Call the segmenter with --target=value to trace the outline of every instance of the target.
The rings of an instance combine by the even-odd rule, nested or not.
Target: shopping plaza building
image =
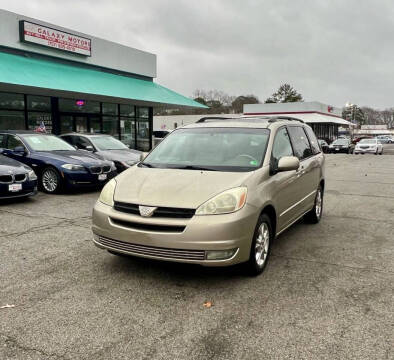
[[[131,147],[145,151],[152,147],[153,111],[154,106],[178,107],[205,107],[199,103],[157,84],[153,80],[156,76],[156,55],[92,36],[0,9],[0,130],[36,129],[44,125],[47,132],[58,134],[69,132],[107,133],[116,137]]]

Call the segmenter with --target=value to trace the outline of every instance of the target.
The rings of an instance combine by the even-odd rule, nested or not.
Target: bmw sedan
[[[55,193],[72,188],[91,187],[102,185],[117,174],[116,169],[113,162],[101,160],[92,154],[85,151],[79,151],[63,140],[54,135],[48,134],[37,133],[29,131],[6,131],[0,134],[0,147],[4,147],[3,155],[17,160],[29,166],[34,170],[38,177],[39,184],[43,191],[50,193]]]
[[[34,195],[37,193],[37,176],[31,168],[18,161],[2,156],[0,150],[0,200],[4,199],[26,197]]]
[[[140,161],[142,152],[137,150],[130,149],[124,144],[110,135],[104,134],[88,134],[70,133],[59,136],[64,140],[75,147],[80,150],[86,150],[92,152],[98,157],[105,160],[113,161],[119,173],[127,169]]]

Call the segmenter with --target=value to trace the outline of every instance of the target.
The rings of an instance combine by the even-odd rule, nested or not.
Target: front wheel
[[[255,231],[251,247],[250,256],[247,265],[249,274],[253,276],[259,275],[265,269],[268,259],[270,255],[271,244],[274,238],[271,222],[270,218],[266,214],[262,214],[259,218]]]
[[[323,208],[323,193],[322,188],[320,185],[316,192],[315,201],[313,208],[305,215],[305,219],[309,222],[315,224],[316,224],[321,220]]]
[[[61,190],[62,186],[62,180],[59,173],[56,169],[51,167],[46,167],[43,171],[41,175],[40,184],[44,192],[49,193],[57,193]]]

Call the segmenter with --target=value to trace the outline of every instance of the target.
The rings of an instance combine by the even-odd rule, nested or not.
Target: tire
[[[47,193],[53,194],[58,193],[62,190],[63,184],[62,179],[58,171],[53,167],[46,167],[42,172],[40,178],[40,186],[43,191]]]
[[[306,220],[310,223],[315,224],[319,223],[321,219],[323,210],[323,191],[321,186],[319,184],[319,186],[316,192],[315,201],[313,208],[305,215],[305,220]]]
[[[380,155],[383,155],[383,147],[380,153]]]
[[[252,242],[249,259],[247,263],[247,270],[249,275],[254,276],[261,274],[264,270],[267,264],[271,251],[271,245],[274,239],[274,235],[273,232],[270,217],[266,214],[262,214],[259,218],[256,226]]]

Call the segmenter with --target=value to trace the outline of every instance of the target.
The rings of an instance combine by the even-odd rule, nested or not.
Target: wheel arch
[[[277,214],[275,209],[273,205],[272,204],[268,204],[264,206],[260,213],[260,217],[263,214],[267,214],[271,221],[271,224],[274,236],[275,238],[277,227]]]

